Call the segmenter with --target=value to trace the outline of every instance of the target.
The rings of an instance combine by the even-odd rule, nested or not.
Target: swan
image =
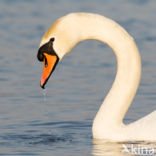
[[[37,57],[39,61],[43,61],[43,71],[40,84],[41,87],[44,88],[50,76],[54,70],[57,64],[66,54],[70,52],[72,48],[76,46],[80,42],[87,40],[97,40],[102,42],[106,44],[113,49],[117,60],[117,71],[115,79],[111,88],[98,111],[93,121],[92,132],[93,138],[98,139],[104,139],[110,141],[148,141],[156,141],[156,111],[154,111],[148,115],[132,123],[128,124],[123,124],[123,119],[135,95],[140,81],[141,73],[141,61],[139,52],[134,40],[121,26],[114,21],[98,14],[90,13],[71,13],[58,19],[47,31],[42,38],[38,52]]]

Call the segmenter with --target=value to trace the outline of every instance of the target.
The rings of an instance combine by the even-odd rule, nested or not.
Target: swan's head
[[[44,90],[44,87],[50,76],[54,70],[56,66],[59,61],[59,58],[57,54],[53,48],[53,43],[55,39],[53,38],[51,38],[48,42],[44,44],[39,48],[37,56],[38,60],[43,62],[43,71],[41,79],[40,85]]]
[[[76,20],[75,20],[77,16],[74,14],[70,14],[68,15],[63,17],[57,20],[47,31],[44,35],[41,41],[39,50],[38,51],[37,57],[39,61],[43,61],[43,73],[41,79],[40,85],[43,89],[50,76],[54,70],[58,62],[69,52],[70,52],[73,47],[79,42],[78,35],[79,34],[76,28],[80,22],[79,22]],[[74,27],[73,25],[74,23]]]

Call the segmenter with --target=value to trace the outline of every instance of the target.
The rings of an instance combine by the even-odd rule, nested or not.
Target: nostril
[[[44,58],[45,60],[45,67],[49,66],[48,65],[46,57]]]

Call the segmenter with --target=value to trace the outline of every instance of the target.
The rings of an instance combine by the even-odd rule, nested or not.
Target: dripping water
[[[47,90],[45,89],[42,90],[44,105],[46,103],[47,99],[46,98],[47,94]]]

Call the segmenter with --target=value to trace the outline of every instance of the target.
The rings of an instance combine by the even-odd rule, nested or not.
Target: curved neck
[[[80,13],[75,14],[71,14],[60,19],[54,24],[49,33],[56,38],[56,42],[54,45],[54,49],[59,52],[58,54],[60,59],[72,49],[75,45],[84,40],[92,39],[94,40],[98,40],[107,44],[112,48],[116,56],[117,62],[117,73],[113,85],[100,108],[94,120],[94,124],[101,124],[101,122],[107,122],[110,124],[121,123],[127,110],[133,99],[139,84],[141,71],[141,64],[139,52],[133,39],[123,28],[113,21],[100,15],[94,14]],[[47,34],[44,37],[46,38]]]

